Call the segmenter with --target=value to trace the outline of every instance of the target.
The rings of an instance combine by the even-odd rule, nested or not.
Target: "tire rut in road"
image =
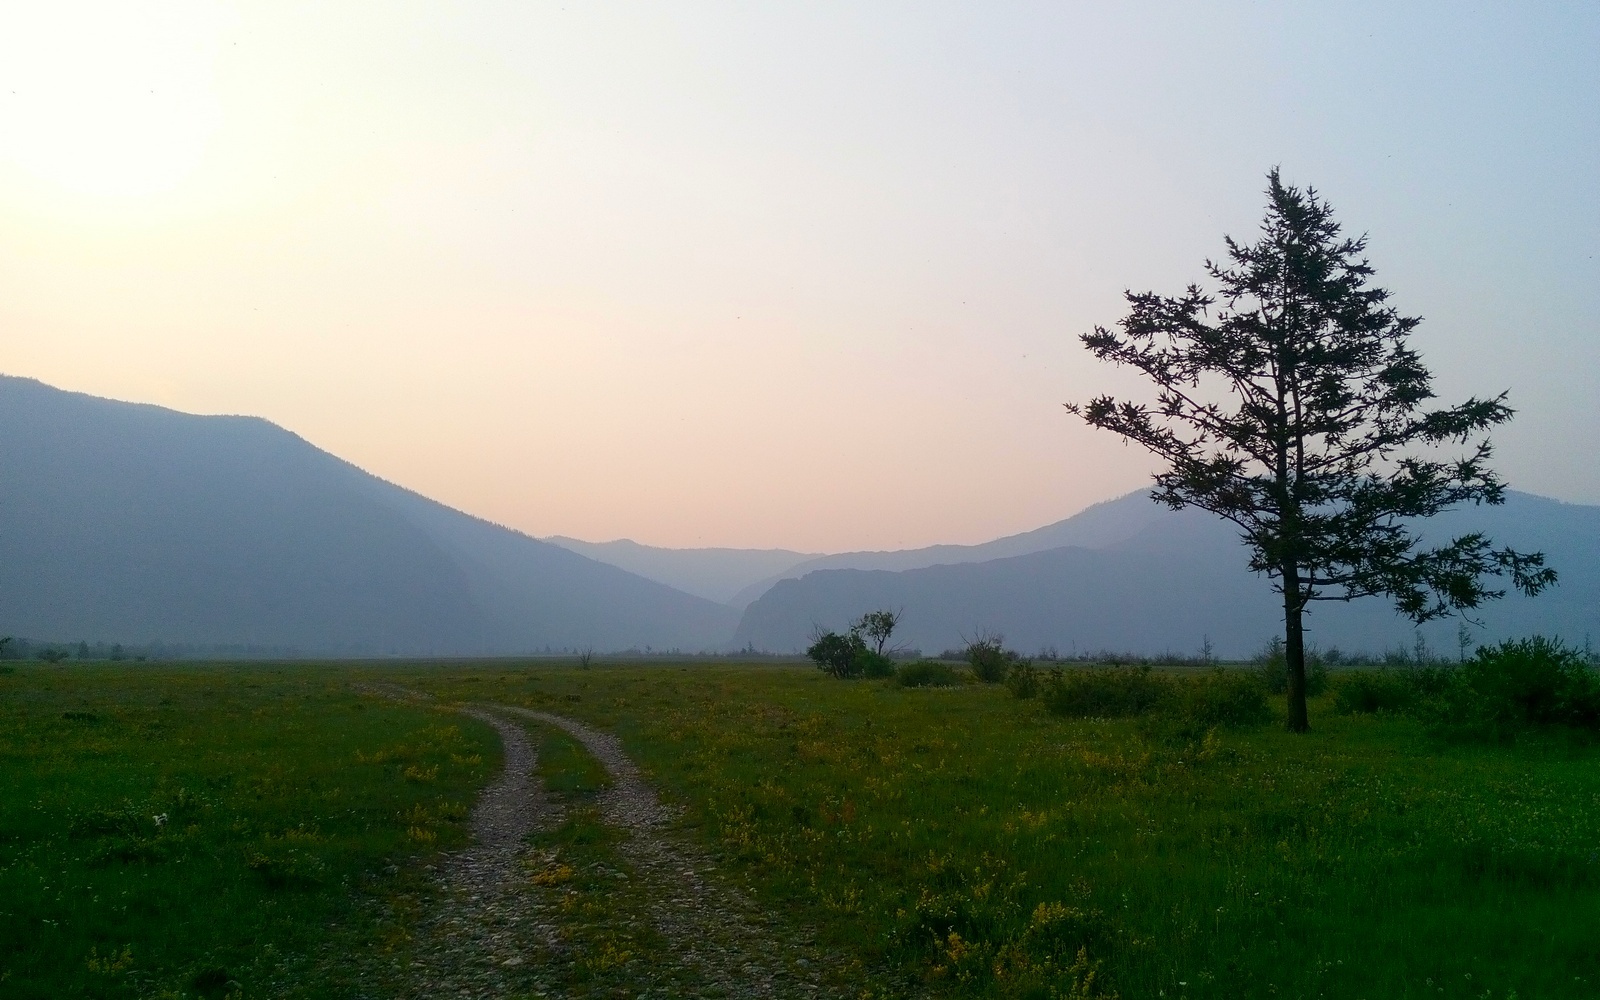
[[[838,985],[842,963],[776,920],[722,879],[708,853],[668,828],[674,816],[661,802],[616,737],[567,717],[514,705],[481,702],[447,707],[494,727],[505,746],[505,770],[483,794],[473,814],[474,846],[449,856],[439,865],[437,906],[417,926],[407,986],[388,995],[410,999],[445,997],[480,998],[565,994],[555,980],[563,963],[562,924],[558,903],[531,884],[527,871],[541,860],[524,842],[530,832],[559,823],[558,810],[533,780],[536,756],[525,731],[505,718],[511,715],[560,729],[578,741],[607,771],[613,783],[596,798],[604,823],[626,834],[616,846],[621,859],[632,869],[646,910],[633,918],[654,927],[666,944],[665,953],[640,964],[645,981],[637,984],[637,996],[755,998],[849,996]],[[392,683],[357,684],[361,692],[418,704],[439,704],[431,695]]]
[[[537,757],[524,729],[495,714],[476,709],[462,709],[461,713],[495,728],[503,743],[504,768],[499,779],[483,792],[472,814],[473,846],[449,856],[438,872],[438,907],[420,921],[411,958],[412,989],[402,996],[431,999],[440,996],[486,998],[519,995],[548,986],[543,973],[550,956],[560,950],[559,933],[548,903],[530,883],[526,873],[527,837],[538,825],[551,819],[543,796],[536,792],[533,777]]]
[[[833,996],[824,970],[837,964],[823,956],[811,941],[791,939],[792,929],[779,927],[765,912],[720,879],[708,854],[665,829],[671,817],[614,736],[567,717],[511,705],[477,703],[475,708],[513,714],[561,729],[580,742],[608,770],[614,784],[597,799],[607,824],[630,834],[619,845],[619,852],[636,871],[653,906],[648,916],[672,947],[670,974],[680,990],[686,980],[698,984],[697,992],[670,995],[745,997]]]

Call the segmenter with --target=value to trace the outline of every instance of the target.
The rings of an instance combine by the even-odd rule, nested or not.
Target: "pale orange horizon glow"
[[[1041,7],[816,6],[760,10],[690,3],[672,9],[335,2],[324,4],[59,4],[9,8],[0,27],[0,370],[79,391],[199,412],[259,414],[390,481],[533,535],[831,551],[979,541],[1039,526],[1145,483],[1150,461],[1072,422],[1061,402],[1139,386],[1087,359],[1075,336],[1121,317],[1124,287],[1179,292],[1230,234],[1250,235],[1268,166],[1324,191],[1352,231],[1372,233],[1371,257],[1402,310],[1428,317],[1417,339],[1447,398],[1511,388],[1520,418],[1500,436],[1499,465],[1514,488],[1600,502],[1600,468],[1581,456],[1600,427],[1600,285],[1592,172],[1598,137],[1595,15],[1482,16],[1443,34],[1426,18],[1379,11],[1261,16],[1242,6],[1211,15],[1135,6],[1092,14]]]

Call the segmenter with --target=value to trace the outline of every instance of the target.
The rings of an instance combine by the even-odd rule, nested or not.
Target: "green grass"
[[[0,996],[195,996],[203,973],[222,969],[244,994],[338,995],[304,985],[332,924],[339,947],[381,947],[404,928],[361,917],[434,851],[462,842],[465,805],[497,765],[492,732],[458,716],[351,696],[346,681],[382,677],[462,700],[519,703],[610,727],[736,879],[794,924],[814,926],[836,951],[936,996],[1309,997],[1549,998],[1595,996],[1600,979],[1600,749],[1555,736],[1493,746],[1440,742],[1407,718],[1337,715],[1328,696],[1313,703],[1313,733],[1294,737],[1273,724],[1192,738],[1130,720],[1063,719],[991,685],[932,690],[830,680],[807,668],[699,664],[602,667],[478,663],[468,665],[22,668],[0,680]],[[540,771],[566,808],[564,823],[535,837],[548,863],[530,874],[562,894],[584,934],[571,975],[598,989],[670,946],[635,921],[614,839],[593,808],[604,775],[570,738],[543,730]]]
[[[612,782],[606,769],[575,740],[557,728],[542,725],[534,727],[541,737],[538,754],[537,771],[546,792],[558,800],[569,803],[590,801],[603,790],[611,787]]]
[[[327,940],[329,924],[354,921],[364,897],[382,892],[411,862],[465,840],[463,822],[477,789],[498,766],[499,749],[490,730],[457,717],[352,695],[341,672],[302,667],[22,666],[0,677],[0,994],[8,998],[253,996],[306,963]]]
[[[1137,720],[1064,720],[991,687],[909,691],[885,684],[831,681],[805,669],[666,667],[484,672],[470,688],[474,695],[567,712],[619,730],[629,748],[729,862],[773,905],[826,931],[834,947],[892,967],[946,995],[1041,996],[1083,988],[1086,969],[1100,966],[1092,989],[1134,997],[1561,997],[1590,995],[1600,976],[1591,930],[1600,924],[1600,753],[1556,738],[1492,748],[1443,744],[1406,720],[1338,717],[1325,697],[1314,705],[1314,733],[1295,737],[1272,725],[1187,742],[1145,737]],[[443,671],[416,678],[448,696],[461,678]]]
[[[641,917],[650,907],[639,891],[633,870],[615,849],[624,833],[606,824],[594,798],[612,784],[606,771],[578,742],[554,727],[538,725],[529,728],[541,737],[537,770],[546,790],[559,805],[559,823],[536,830],[530,839],[536,850],[531,878],[557,900],[554,915],[563,946],[557,959],[560,983],[570,992],[587,996],[635,995],[630,987],[644,977],[651,955],[663,953],[668,944]]]

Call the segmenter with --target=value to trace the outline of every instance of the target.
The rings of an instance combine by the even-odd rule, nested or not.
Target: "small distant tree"
[[[578,653],[578,664],[581,669],[589,669],[593,660],[594,652],[592,646],[584,646]]]
[[[1178,298],[1128,292],[1129,312],[1116,333],[1100,326],[1080,339],[1096,357],[1141,372],[1156,387],[1155,405],[1100,397],[1067,409],[1142,446],[1166,463],[1155,479],[1154,498],[1174,509],[1195,505],[1235,523],[1250,552],[1250,569],[1268,575],[1283,598],[1289,729],[1307,730],[1304,615],[1310,602],[1384,595],[1416,623],[1473,609],[1506,593],[1485,585],[1484,577],[1505,577],[1524,594],[1535,595],[1557,579],[1539,553],[1522,554],[1472,532],[1436,548],[1421,549],[1415,523],[1460,504],[1501,504],[1505,488],[1490,469],[1487,431],[1512,417],[1505,394],[1438,409],[1423,408],[1434,395],[1429,372],[1407,339],[1421,320],[1399,315],[1382,288],[1370,287],[1365,238],[1345,239],[1329,205],[1314,192],[1283,184],[1276,168],[1268,175],[1268,205],[1260,240],[1250,245],[1227,239],[1228,263],[1205,265],[1220,290],[1213,296],[1193,284]],[[1428,450],[1450,442],[1467,448],[1457,459],[1435,459]]]
[[[825,673],[835,678],[844,679],[860,676],[860,655],[869,651],[858,632],[852,630],[844,634],[818,629],[810,646],[807,650],[807,655]]]
[[[903,608],[897,611],[883,609],[866,613],[852,626],[851,631],[864,637],[873,644],[874,651],[880,656],[885,655],[885,647],[902,618],[904,612]]]

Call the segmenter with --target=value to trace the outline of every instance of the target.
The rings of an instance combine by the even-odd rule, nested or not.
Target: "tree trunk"
[[[1306,700],[1306,677],[1303,626],[1303,605],[1300,599],[1297,566],[1291,563],[1284,566],[1283,585],[1285,620],[1285,654],[1287,670],[1287,728],[1293,732],[1307,732],[1309,728]]]

